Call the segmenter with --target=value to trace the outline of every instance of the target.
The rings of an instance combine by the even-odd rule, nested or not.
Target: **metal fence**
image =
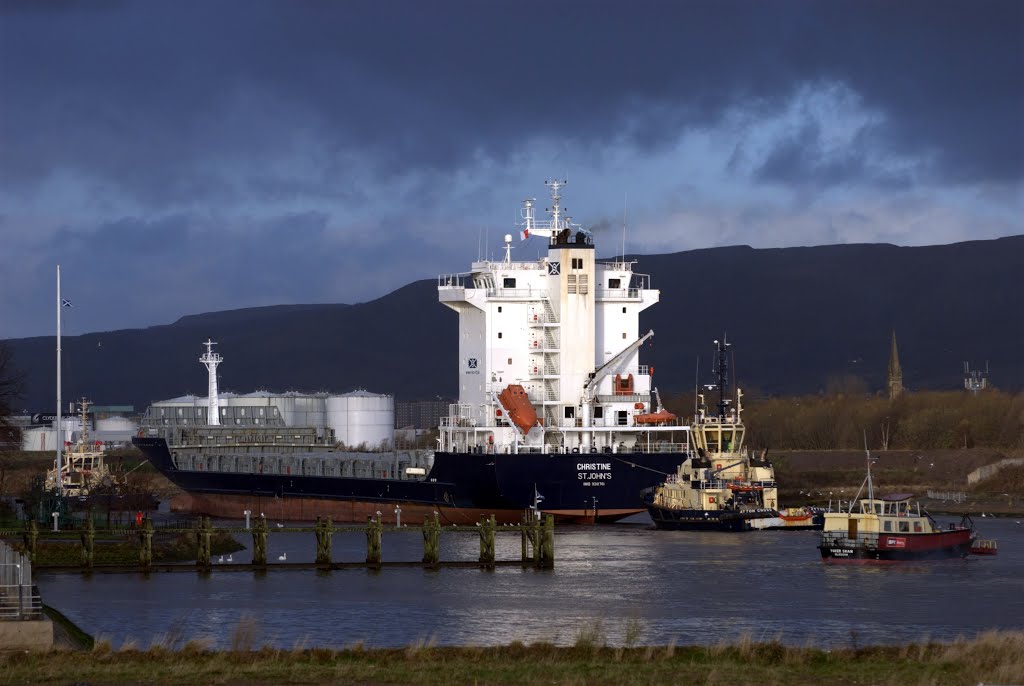
[[[40,596],[34,590],[32,582],[32,571],[31,562],[27,556],[17,552],[5,543],[0,541],[0,620],[37,619],[41,617],[42,607]]]
[[[927,493],[927,497],[934,500],[949,501],[959,503],[965,502],[967,498],[967,494],[964,492],[943,492],[928,490]]]

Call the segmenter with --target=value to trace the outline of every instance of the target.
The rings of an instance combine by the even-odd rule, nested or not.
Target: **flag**
[[[69,300],[65,299],[62,298],[62,307],[73,307],[73,305]]]
[[[522,241],[526,240],[529,236],[529,229],[527,228],[525,229],[524,229],[520,232],[521,240]]]

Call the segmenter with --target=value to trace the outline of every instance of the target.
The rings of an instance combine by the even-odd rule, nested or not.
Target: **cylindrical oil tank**
[[[390,444],[392,440],[394,428],[394,401],[392,396],[376,394],[365,391],[354,391],[338,396],[330,396],[326,399],[327,425],[334,430],[337,440],[352,448],[364,446],[369,449],[378,449]]]
[[[138,429],[138,424],[124,417],[109,417],[96,420],[95,431],[109,433],[124,432],[132,436]]]
[[[52,427],[39,427],[37,428],[25,429],[22,433],[22,450],[27,451],[56,451],[55,434]]]

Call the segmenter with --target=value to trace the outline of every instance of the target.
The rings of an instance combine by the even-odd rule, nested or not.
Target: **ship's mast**
[[[207,419],[209,425],[219,425],[219,408],[217,375],[216,373],[217,367],[223,360],[222,356],[213,352],[212,347],[216,343],[209,339],[204,344],[207,348],[206,353],[200,358],[200,362],[208,369],[208,415]]]
[[[730,401],[726,399],[727,386],[728,382],[728,363],[727,354],[728,348],[732,346],[723,337],[723,341],[714,340],[718,352],[717,373],[718,378],[717,382],[719,393],[718,412],[720,420],[724,420],[726,416],[726,409]]]
[[[80,443],[85,446],[88,442],[87,413],[87,408],[91,403],[83,397],[79,402],[81,415],[80,419],[81,425],[81,439]]]

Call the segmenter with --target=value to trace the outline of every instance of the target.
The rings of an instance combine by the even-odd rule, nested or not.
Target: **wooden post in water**
[[[490,518],[486,517],[481,518],[479,525],[480,545],[480,552],[479,563],[486,565],[493,565],[495,561],[495,539],[496,525],[495,516],[491,514]]]
[[[553,515],[548,514],[545,519],[541,536],[542,545],[541,543],[542,552],[540,558],[540,568],[550,569],[554,567],[554,520]]]
[[[86,520],[86,526],[81,535],[82,547],[81,554],[82,566],[88,569],[92,569],[94,561],[94,547],[95,529],[90,510]]]
[[[268,530],[265,516],[261,515],[254,524],[252,529],[253,545],[253,564],[259,566],[265,566],[267,563],[267,534]]]
[[[526,515],[524,514],[520,527],[521,537],[521,562],[527,562],[528,540],[526,530]]]
[[[424,549],[424,554],[422,562],[432,567],[437,566],[439,561],[439,547],[440,525],[436,513],[433,518],[429,517],[425,518],[423,529]]]
[[[367,532],[367,555],[366,562],[369,564],[380,565],[382,556],[381,553],[381,543],[382,525],[379,519],[368,517]]]
[[[198,536],[199,542],[196,561],[197,567],[204,569],[209,569],[211,564],[211,534],[212,532],[209,517],[200,517]]]
[[[316,563],[319,565],[331,565],[332,536],[333,532],[331,518],[322,519],[318,516],[316,522],[316,538],[317,542],[316,557]]]
[[[150,569],[153,557],[152,550],[153,526],[152,521],[147,514],[143,521],[141,530],[139,531],[140,547],[139,557],[140,565],[145,569]]]

